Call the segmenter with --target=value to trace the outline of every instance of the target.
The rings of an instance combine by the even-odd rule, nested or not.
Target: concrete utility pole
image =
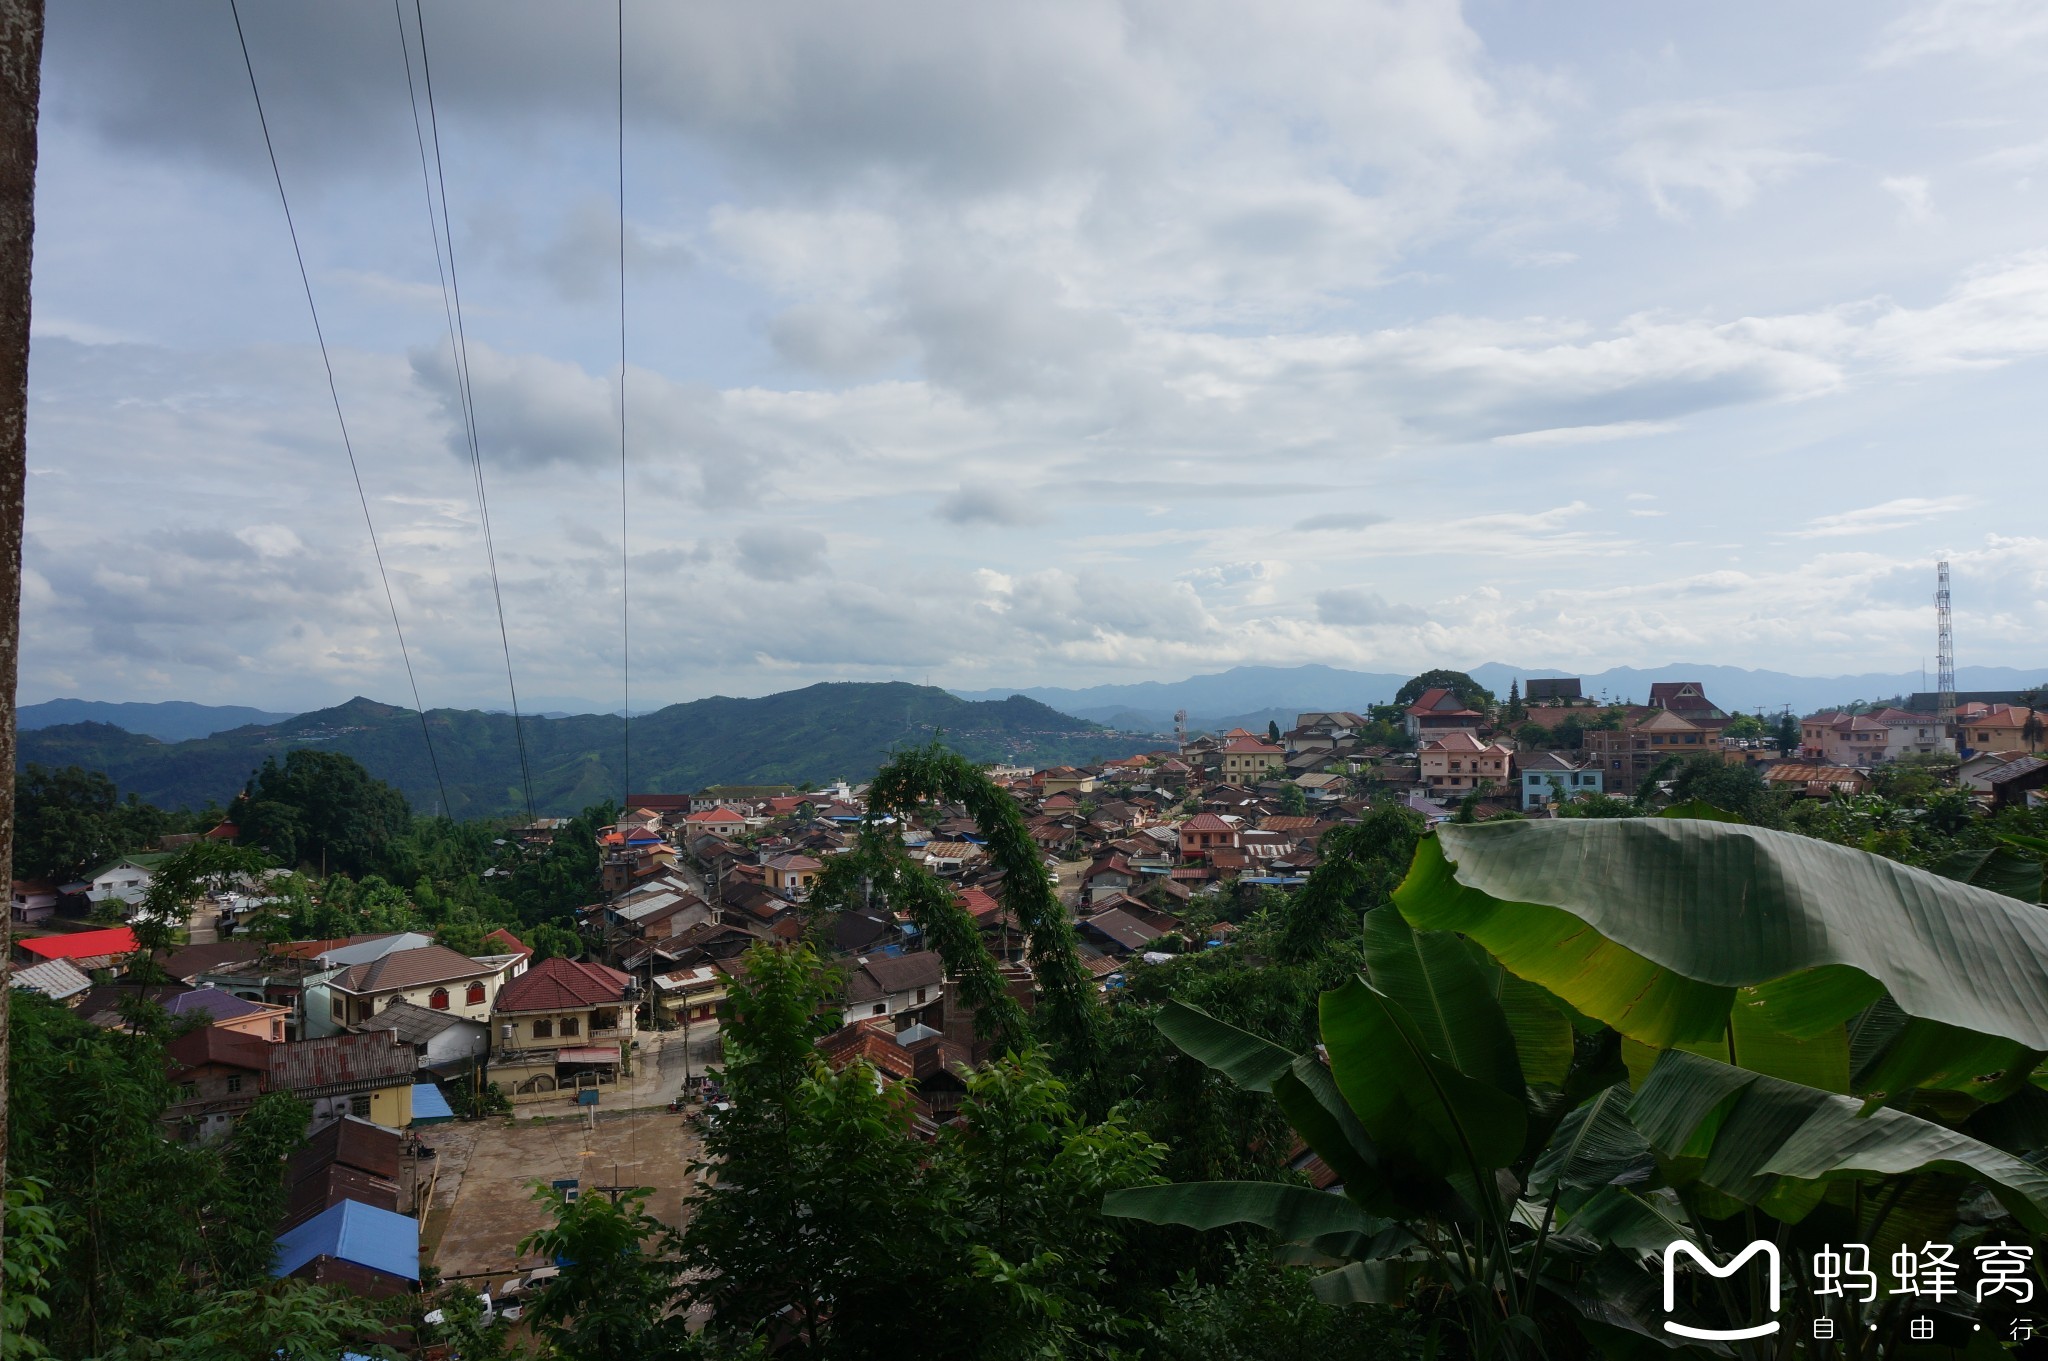
[[[0,868],[11,883],[15,824],[16,692],[20,623],[20,583],[25,471],[31,275],[40,69],[44,23],[44,0],[0,0]],[[8,912],[0,927],[0,1187],[4,1187],[7,1146],[7,1070],[11,1055],[7,1034],[11,988],[12,895]],[[0,1210],[0,1265],[4,1265],[4,1210]]]

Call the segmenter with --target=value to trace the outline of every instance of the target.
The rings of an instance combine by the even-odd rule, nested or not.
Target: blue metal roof
[[[277,1238],[272,1276],[286,1277],[317,1257],[327,1256],[409,1280],[419,1280],[419,1226],[413,1218],[350,1200],[343,1200]]]
[[[433,1083],[417,1083],[412,1086],[413,1124],[430,1123],[454,1119],[452,1108],[437,1085]]]

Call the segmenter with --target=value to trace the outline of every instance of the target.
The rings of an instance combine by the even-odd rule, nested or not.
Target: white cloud
[[[1619,131],[1628,144],[1612,163],[1620,173],[1639,182],[1659,213],[1672,218],[1684,218],[1681,195],[1696,194],[1709,199],[1724,212],[1734,212],[1750,205],[1762,189],[1826,161],[1824,154],[1785,147],[1786,131],[1757,112],[1710,102],[1656,104],[1631,111],[1621,121]]]
[[[1908,221],[1916,224],[1931,221],[1934,215],[1929,182],[1924,176],[1889,176],[1880,180],[1879,186],[1898,200]]]
[[[1952,514],[1973,505],[1976,499],[1966,494],[1939,497],[1912,497],[1898,498],[1879,504],[1813,518],[1800,533],[1801,537],[1838,537],[1893,531],[1927,520]]]
[[[1493,437],[1493,443],[1514,446],[1548,446],[1604,442],[1612,440],[1636,438],[1668,433],[1678,428],[1674,422],[1642,421],[1626,421],[1592,426],[1568,427],[1531,431]]]

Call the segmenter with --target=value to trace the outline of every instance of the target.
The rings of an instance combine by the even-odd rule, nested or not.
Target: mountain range
[[[1030,687],[1012,691],[955,691],[964,699],[983,700],[1016,692],[1065,713],[1126,731],[1170,731],[1175,710],[1186,709],[1191,727],[1217,729],[1240,725],[1257,731],[1271,718],[1286,728],[1296,712],[1320,709],[1360,711],[1369,704],[1389,702],[1410,675],[1343,670],[1319,664],[1290,667],[1244,666],[1180,681],[1098,685],[1084,688]],[[1650,669],[1622,667],[1580,675],[1584,694],[1618,701],[1645,701],[1652,683],[1689,680],[1702,683],[1709,697],[1726,711],[1777,711],[1786,706],[1799,714],[1860,700],[1877,700],[1932,688],[1932,681],[1918,672],[1811,677],[1717,665],[1676,664]],[[1957,674],[1959,690],[2014,690],[2048,682],[2048,668],[1962,667]],[[1470,668],[1467,674],[1504,698],[1512,681],[1572,675],[1565,671],[1490,663]]]
[[[623,782],[622,721],[616,714],[525,718],[516,733],[512,716],[473,710],[428,710],[432,760],[415,711],[358,697],[334,708],[170,742],[102,722],[68,723],[21,732],[18,760],[51,766],[78,765],[109,774],[120,790],[166,808],[227,804],[264,760],[301,747],[343,752],[404,792],[417,811],[437,811],[443,783],[451,810],[458,818],[525,813],[520,736],[537,814],[567,814],[620,793]],[[1022,696],[970,702],[937,688],[898,683],[828,683],[755,699],[712,697],[635,715],[631,724],[633,793],[688,792],[716,783],[787,783],[810,788],[836,779],[865,780],[896,751],[937,737],[974,759],[1038,765],[1100,761],[1157,745],[1065,714]]]
[[[213,735],[243,726],[276,724],[294,716],[242,706],[213,706],[184,701],[118,703],[61,698],[20,707],[17,712],[17,729],[24,732],[56,726],[85,723],[109,724],[168,743]]]

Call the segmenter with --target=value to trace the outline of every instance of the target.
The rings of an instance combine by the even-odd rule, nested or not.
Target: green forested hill
[[[940,735],[969,757],[1037,765],[1094,761],[1150,748],[1157,739],[1126,737],[1022,697],[973,703],[938,689],[899,683],[835,683],[752,699],[716,697],[676,705],[633,719],[632,781],[635,792],[686,792],[716,783],[818,783],[838,778],[864,780],[896,749]],[[405,792],[417,811],[435,811],[439,799],[416,713],[359,697],[339,707],[171,744],[96,722],[56,726],[20,734],[20,761],[103,770],[124,791],[166,808],[226,804],[264,759],[302,746],[342,752]],[[523,725],[538,812],[566,814],[620,793],[621,720],[615,716],[584,715],[557,719],[526,718]],[[512,717],[472,710],[429,710],[428,724],[456,817],[524,812]]]

